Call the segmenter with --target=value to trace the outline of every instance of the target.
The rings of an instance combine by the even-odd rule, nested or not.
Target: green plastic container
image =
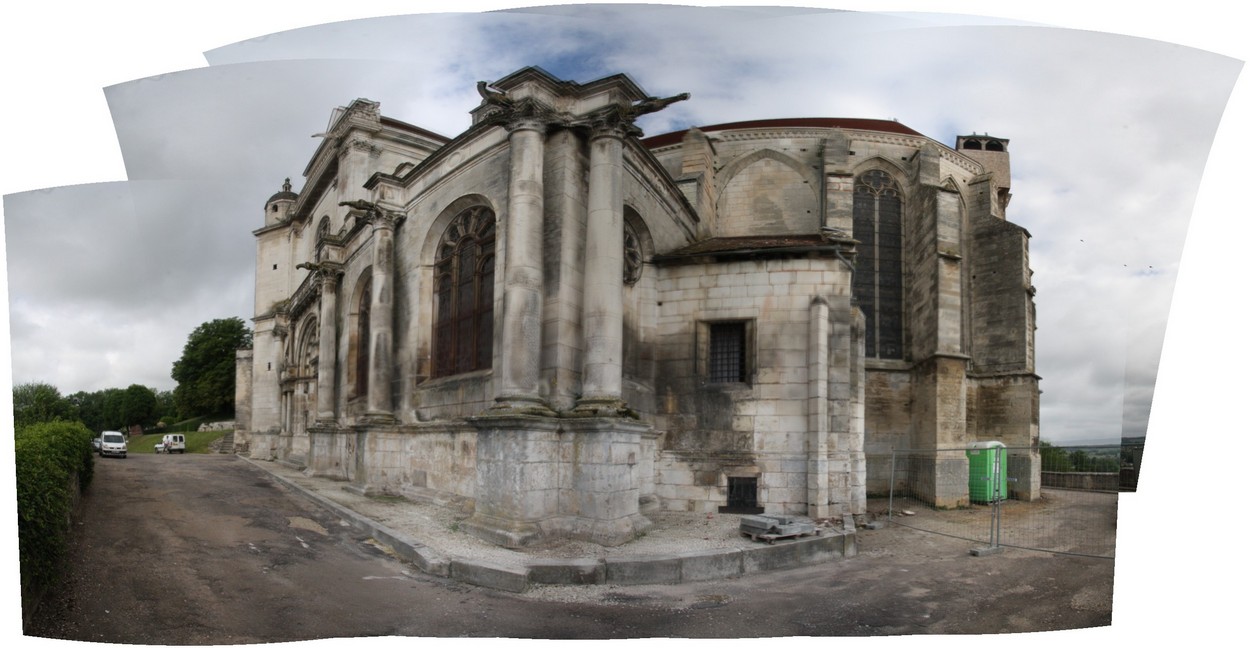
[[[979,503],[988,503],[994,500],[994,482],[996,457],[1001,463],[998,470],[998,499],[1007,499],[1007,452],[998,449],[1005,448],[1003,443],[996,441],[972,443],[966,451],[969,464],[969,493],[971,501]]]

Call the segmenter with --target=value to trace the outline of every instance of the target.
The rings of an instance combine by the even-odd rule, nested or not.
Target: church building
[[[991,439],[1009,445],[1012,495],[1033,500],[1041,489],[1037,456],[1039,379],[1034,372],[1034,315],[1027,231],[1005,219],[1010,192],[1009,140],[981,135],[959,136],[952,149],[895,121],[836,118],[775,119],[714,125],[645,137],[634,120],[690,97],[652,97],[623,73],[579,84],[531,67],[477,87],[482,98],[466,131],[451,139],[382,115],[379,104],[361,98],[336,110],[296,192],[289,181],[266,202],[258,230],[253,348],[239,352],[235,450],[254,458],[287,462],[353,489],[436,502],[473,512],[460,528],[506,547],[565,537],[619,545],[647,529],[653,511],[760,512],[825,518],[864,514],[868,497],[890,491],[891,471],[874,457],[910,456],[913,486],[937,507],[968,504],[966,446]]]

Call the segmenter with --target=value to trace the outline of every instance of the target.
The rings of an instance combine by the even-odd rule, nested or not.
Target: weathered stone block
[[[604,560],[607,584],[632,585],[670,583],[681,582],[681,560],[678,556],[667,557],[627,558],[609,557]]]
[[[606,567],[603,561],[596,559],[539,559],[530,561],[528,565],[528,575],[530,583],[541,584],[573,585],[602,584],[606,582]]]
[[[467,583],[517,593],[523,592],[527,589],[529,582],[529,575],[528,570],[505,565],[500,565],[483,562],[469,562],[452,559],[449,566],[449,574],[451,578]]]

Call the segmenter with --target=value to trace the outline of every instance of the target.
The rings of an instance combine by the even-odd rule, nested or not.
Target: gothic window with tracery
[[[854,188],[853,237],[859,241],[853,290],[866,319],[865,354],[871,358],[903,359],[903,273],[902,250],[902,193],[893,178],[884,171],[872,170],[857,177]]]
[[[436,304],[433,369],[434,376],[446,376],[490,367],[492,359],[495,220],[493,212],[486,207],[473,207],[463,211],[455,217],[443,235],[436,254],[434,278]]]
[[[642,268],[642,247],[637,232],[630,223],[626,222],[624,226],[624,272],[623,280],[626,285],[633,285],[640,279]]]

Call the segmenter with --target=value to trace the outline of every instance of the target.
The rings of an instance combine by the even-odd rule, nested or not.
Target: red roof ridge
[[[840,128],[876,131],[919,136],[924,135],[894,120],[858,118],[843,118],[809,117],[807,118],[784,118],[742,121],[702,126],[692,126],[686,129],[643,138],[642,143],[650,149],[677,143],[691,127],[705,132],[762,128],[803,127],[810,128]]]

